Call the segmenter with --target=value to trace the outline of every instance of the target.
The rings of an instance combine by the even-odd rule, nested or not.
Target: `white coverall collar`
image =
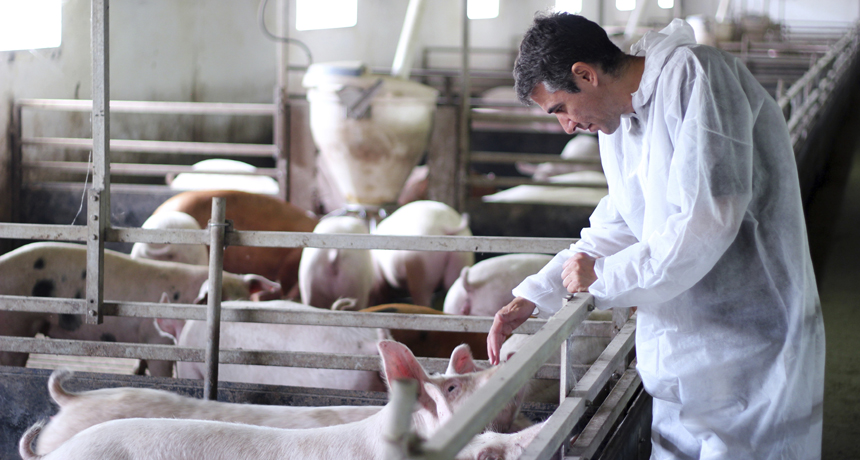
[[[696,43],[693,29],[687,22],[681,19],[674,19],[668,26],[658,32],[652,31],[647,32],[640,41],[631,46],[631,53],[636,56],[646,56],[644,71],[637,91],[633,94],[632,104],[634,108],[643,106],[648,103],[653,94],[656,82],[666,61],[677,47]]]

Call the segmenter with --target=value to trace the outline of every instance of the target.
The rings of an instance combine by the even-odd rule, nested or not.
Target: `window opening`
[[[467,0],[467,15],[469,19],[489,19],[498,17],[499,13],[499,0]]]
[[[296,30],[312,30],[354,27],[357,23],[357,0],[296,0]]]
[[[61,43],[62,21],[62,0],[0,0],[0,51],[39,49],[44,48],[58,48]]]

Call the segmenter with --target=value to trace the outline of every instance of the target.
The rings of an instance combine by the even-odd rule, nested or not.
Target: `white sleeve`
[[[661,146],[672,155],[666,174],[667,185],[665,195],[650,198],[667,201],[675,211],[638,243],[598,260],[595,266],[598,279],[588,290],[605,306],[622,307],[666,302],[687,290],[704,277],[716,264],[736,238],[752,196],[753,145],[752,140],[752,110],[742,87],[726,66],[713,65],[705,71],[700,67],[691,66],[681,70],[682,78],[674,77],[687,84],[680,85],[680,94],[675,101],[664,101],[666,119],[652,122],[665,122],[669,131],[675,133],[672,146]],[[677,86],[673,94],[679,94]]]
[[[563,299],[568,293],[562,282],[562,264],[577,252],[583,252],[594,257],[603,257],[612,254],[638,241],[612,205],[610,197],[606,196],[601,200],[590,218],[591,227],[581,230],[582,238],[568,249],[560,252],[536,274],[528,277],[512,291],[514,296],[523,297],[535,303],[539,311],[538,317],[547,318],[559,310],[563,305]],[[596,307],[601,307],[596,300]]]

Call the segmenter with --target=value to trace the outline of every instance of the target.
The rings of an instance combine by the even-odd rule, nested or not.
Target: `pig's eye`
[[[451,393],[456,390],[457,386],[458,385],[453,384],[449,384],[449,385],[447,388],[447,392],[450,393]]]

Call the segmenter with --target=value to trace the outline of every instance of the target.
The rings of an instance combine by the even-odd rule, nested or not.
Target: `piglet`
[[[512,301],[514,297],[511,291],[527,277],[538,272],[552,259],[551,255],[522,253],[524,254],[509,254],[489,258],[479,262],[470,267],[464,267],[456,281],[452,284],[445,297],[443,311],[449,314],[479,316],[494,316],[497,311]]]
[[[142,243],[138,242],[133,245],[130,256],[135,259],[144,259],[168,261],[198,265],[208,265],[209,254],[205,245],[199,244],[176,244]],[[141,227],[147,229],[171,229],[200,230],[201,228],[197,221],[191,216],[183,212],[173,211],[168,211],[153,215],[146,220]]]
[[[85,245],[53,242],[39,242],[28,244],[0,256],[0,294],[7,295],[82,299],[86,293],[86,265],[87,249]],[[137,259],[116,251],[104,250],[104,297],[106,301],[123,301],[156,302],[165,291],[172,302],[193,303],[197,298],[200,287],[208,277],[208,267],[171,262]],[[82,315],[0,311],[0,336],[32,337],[39,331],[52,338],[81,340],[160,344],[173,344],[156,330],[151,319],[126,317],[105,316],[102,325],[87,324]],[[281,291],[280,285],[257,275],[241,275],[223,273],[222,299],[247,299],[254,293],[260,291]],[[28,353],[0,352],[0,365],[25,366]],[[152,376],[172,376],[172,363],[167,361],[148,361]]]
[[[371,294],[372,304],[376,305],[387,302],[389,289],[407,290],[414,304],[431,307],[432,295],[439,288],[447,290],[459,275],[461,268],[474,264],[474,253],[467,252],[389,250],[371,250],[375,266],[375,276],[374,287]],[[446,204],[434,201],[415,201],[402,206],[380,222],[373,233],[380,235],[393,235],[408,236],[431,235],[440,236],[449,235],[472,236],[468,223],[468,215],[462,215]]]
[[[300,430],[281,429],[223,422],[173,419],[131,419],[113,420],[93,426],[75,435],[57,449],[45,455],[35,455],[30,445],[42,428],[41,424],[34,425],[23,436],[19,444],[19,452],[24,460],[38,459],[53,460],[89,460],[93,459],[152,460],[167,458],[204,458],[212,460],[275,459],[382,459],[387,443],[380,434],[392,416],[390,403],[376,414],[357,422],[329,427]],[[413,379],[418,381],[418,402],[412,416],[412,424],[419,436],[428,437],[438,430],[441,422],[439,410],[452,411],[489,380],[497,368],[470,374],[451,377],[429,377],[409,350],[401,344],[391,341],[381,341],[378,346],[387,380]],[[426,383],[436,386],[439,391],[428,394]],[[443,406],[437,403],[442,397],[447,403]]]
[[[328,308],[337,300],[343,298],[355,299],[350,309],[357,310],[366,308],[373,281],[373,264],[369,250],[364,249],[313,248],[307,247],[303,249],[299,266],[299,290],[302,303],[319,308]],[[362,219],[350,216],[335,216],[322,219],[314,229],[314,233],[331,234],[370,234],[367,225]]]

